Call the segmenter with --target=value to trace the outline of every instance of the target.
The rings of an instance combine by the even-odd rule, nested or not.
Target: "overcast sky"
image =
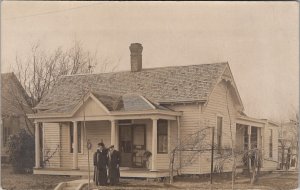
[[[108,57],[114,60],[120,59],[118,70],[130,70],[130,60],[129,45],[133,42],[143,43],[143,68],[198,64],[228,61],[232,71],[247,114],[254,117],[275,119],[279,121],[283,119],[287,119],[294,109],[298,109],[299,81],[299,37],[298,2],[188,2],[177,2],[167,3],[157,2],[145,3],[111,2],[17,2],[1,2],[1,72],[10,72],[15,59],[16,54],[23,55],[29,52],[30,46],[39,40],[44,49],[54,49],[60,46],[67,47],[75,40],[80,40],[86,49],[92,51],[97,50],[99,57]]]

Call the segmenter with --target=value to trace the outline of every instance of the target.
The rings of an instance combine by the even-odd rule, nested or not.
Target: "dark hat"
[[[114,148],[114,145],[112,145],[108,148]]]
[[[100,146],[104,147],[104,143],[100,142],[102,143],[98,143],[98,146]]]

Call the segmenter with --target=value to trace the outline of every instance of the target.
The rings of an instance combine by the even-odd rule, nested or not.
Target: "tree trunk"
[[[169,167],[170,179],[169,183],[172,184],[173,182],[173,177],[174,163],[174,159],[175,155],[174,151],[172,151],[171,156]]]

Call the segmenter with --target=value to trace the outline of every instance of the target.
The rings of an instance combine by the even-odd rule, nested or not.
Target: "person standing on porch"
[[[94,181],[97,186],[100,185],[102,186],[107,185],[107,165],[108,167],[107,151],[103,143],[98,143],[98,147],[96,152],[95,152],[93,157],[94,165]]]
[[[109,175],[110,185],[115,185],[119,183],[120,173],[119,167],[120,163],[120,155],[119,151],[118,151],[114,149],[114,145],[112,145],[109,147],[109,151],[108,155],[109,159],[109,165],[108,163],[109,169]]]

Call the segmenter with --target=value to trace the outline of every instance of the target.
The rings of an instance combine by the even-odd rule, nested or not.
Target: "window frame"
[[[169,133],[168,128],[168,120],[157,120],[157,154],[168,154],[169,150],[168,139],[168,134],[169,136],[168,131]],[[160,141],[159,138],[160,136],[164,136],[166,139],[166,151],[160,151],[159,148],[160,142],[163,143],[163,141]],[[166,132],[162,134],[158,133],[161,131],[158,129],[163,127],[166,127]]]
[[[268,146],[269,150],[269,158],[273,158],[273,130],[271,129],[269,129],[269,140],[268,138],[269,144],[269,148]]]
[[[216,148],[217,150],[216,149],[217,154],[222,154],[222,146],[223,134],[222,136],[223,130],[224,119],[223,115],[218,115],[220,114],[216,115],[216,138],[217,136],[216,142],[217,146]],[[218,118],[221,118],[221,129],[219,133],[218,121],[219,121]],[[220,133],[220,138],[219,140],[219,135]]]

